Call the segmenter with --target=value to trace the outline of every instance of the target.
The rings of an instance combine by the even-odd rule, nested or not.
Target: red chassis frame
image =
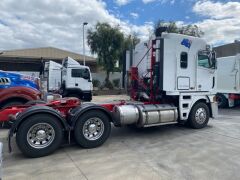
[[[63,98],[61,99],[52,101],[46,104],[36,104],[39,106],[47,106],[51,107],[56,110],[60,112],[63,117],[66,117],[70,109],[72,109],[80,105],[81,105],[81,103],[79,99],[75,98]],[[26,109],[34,105],[19,105],[17,106],[7,107],[4,109],[0,111],[0,123],[8,122],[9,121],[14,120],[17,114],[22,112]],[[126,104],[126,101],[115,101],[117,102],[109,103],[103,103],[97,104],[107,109],[108,111],[112,112],[115,105],[122,105]]]

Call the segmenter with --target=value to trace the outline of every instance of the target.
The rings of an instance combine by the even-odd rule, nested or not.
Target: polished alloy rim
[[[53,141],[55,137],[55,133],[54,129],[50,124],[46,123],[39,123],[34,125],[29,129],[29,130],[27,134],[27,140],[30,146],[35,147],[33,148],[41,149],[46,147],[50,145]]]
[[[196,111],[195,118],[198,124],[202,124],[206,121],[207,115],[206,110],[204,108],[200,108]]]
[[[101,119],[96,117],[92,118],[91,118],[86,121],[83,126],[83,133],[84,137],[88,140],[95,140],[99,139],[102,135],[104,131],[104,125]]]

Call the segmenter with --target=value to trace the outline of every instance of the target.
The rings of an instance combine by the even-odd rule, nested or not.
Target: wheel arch
[[[184,96],[186,95],[182,95],[182,96],[181,98],[180,96],[179,109],[179,113],[180,121],[185,121],[185,123],[188,119],[193,107],[198,103],[201,102],[205,103],[208,107],[210,112],[210,117],[214,116],[213,115],[212,111],[211,102],[213,102],[213,97],[215,96],[201,95],[196,95],[190,96],[190,98],[186,101],[183,97]],[[187,105],[189,102],[189,106],[188,108],[184,108],[183,105],[184,104],[186,103]],[[189,101],[189,100],[191,100],[190,104]],[[184,115],[185,114],[187,115]]]
[[[98,111],[102,112],[108,117],[110,122],[113,122],[113,116],[111,112],[105,108],[99,105],[97,105],[92,103],[88,103],[81,106],[77,107],[72,111],[74,111],[72,115],[71,116],[71,120],[70,118],[71,124],[71,128],[74,128],[76,124],[76,123],[81,116],[90,111]]]
[[[15,134],[17,130],[20,125],[30,117],[35,115],[38,114],[47,114],[57,118],[58,120],[61,124],[64,129],[65,130],[69,130],[69,127],[65,119],[61,115],[59,112],[52,108],[47,106],[33,106],[31,107],[30,107],[23,112],[19,114],[13,124],[10,130],[9,135],[10,137],[13,136],[14,132]]]
[[[192,103],[191,110],[190,111],[191,113],[192,108],[197,104],[201,102],[201,103],[205,103],[208,107],[209,109],[210,117],[214,116],[213,115],[211,106],[210,102],[211,102],[209,97],[207,96],[205,96],[203,97],[199,99],[198,99]]]
[[[2,107],[8,103],[11,102],[15,102],[16,101],[20,102],[25,103],[29,101],[29,99],[22,97],[9,97],[11,98],[3,99],[5,100],[0,103],[0,107]]]

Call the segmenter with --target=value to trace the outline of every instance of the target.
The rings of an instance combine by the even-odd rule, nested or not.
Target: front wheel
[[[38,114],[30,117],[23,122],[18,129],[16,136],[16,142],[19,148],[25,156],[32,157],[37,158],[35,157],[40,157],[48,155],[55,151],[61,144],[63,136],[63,130],[62,126],[58,120],[58,119],[53,116],[46,114]]]
[[[200,102],[193,106],[192,110],[191,111],[189,116],[188,123],[192,128],[196,129],[205,128],[203,127],[207,126],[209,119],[209,115],[210,115],[208,106],[204,103]]]
[[[74,128],[74,134],[76,142],[81,146],[85,148],[92,148],[97,147],[101,145],[106,141],[110,134],[111,130],[111,126],[110,121],[107,115],[100,111],[95,110],[87,112],[84,114],[78,120]]]

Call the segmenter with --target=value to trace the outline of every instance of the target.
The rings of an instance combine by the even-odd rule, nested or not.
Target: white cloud
[[[213,2],[208,0],[206,1],[200,1],[195,4],[192,11],[207,18],[197,23],[201,29],[205,32],[205,36],[204,36],[207,41],[213,44],[217,44],[233,42],[234,40],[239,38],[240,36],[240,2],[229,2],[225,3],[217,2]]]
[[[21,0],[21,3],[18,3],[14,0],[2,0],[0,4],[0,50],[41,47],[50,46],[61,48],[77,52],[82,53],[82,23],[86,21],[89,23],[85,28],[91,28],[98,22],[107,22],[113,25],[119,25],[122,30],[125,34],[135,32],[142,38],[147,38],[149,33],[148,30],[153,27],[148,24],[141,26],[137,26],[125,21],[123,21],[111,14],[106,9],[106,5],[103,1],[97,0],[40,0],[42,1],[34,0]]]
[[[115,2],[118,6],[122,6],[130,3],[132,0],[115,0]]]
[[[140,14],[136,13],[133,12],[129,14],[135,19],[136,19],[140,16],[138,15]]]
[[[240,17],[240,2],[229,2],[225,3],[208,1],[200,1],[196,3],[193,8],[193,11],[204,16],[210,17],[215,19],[219,19],[232,18]]]
[[[175,0],[171,0],[170,3],[172,6],[175,2]]]

